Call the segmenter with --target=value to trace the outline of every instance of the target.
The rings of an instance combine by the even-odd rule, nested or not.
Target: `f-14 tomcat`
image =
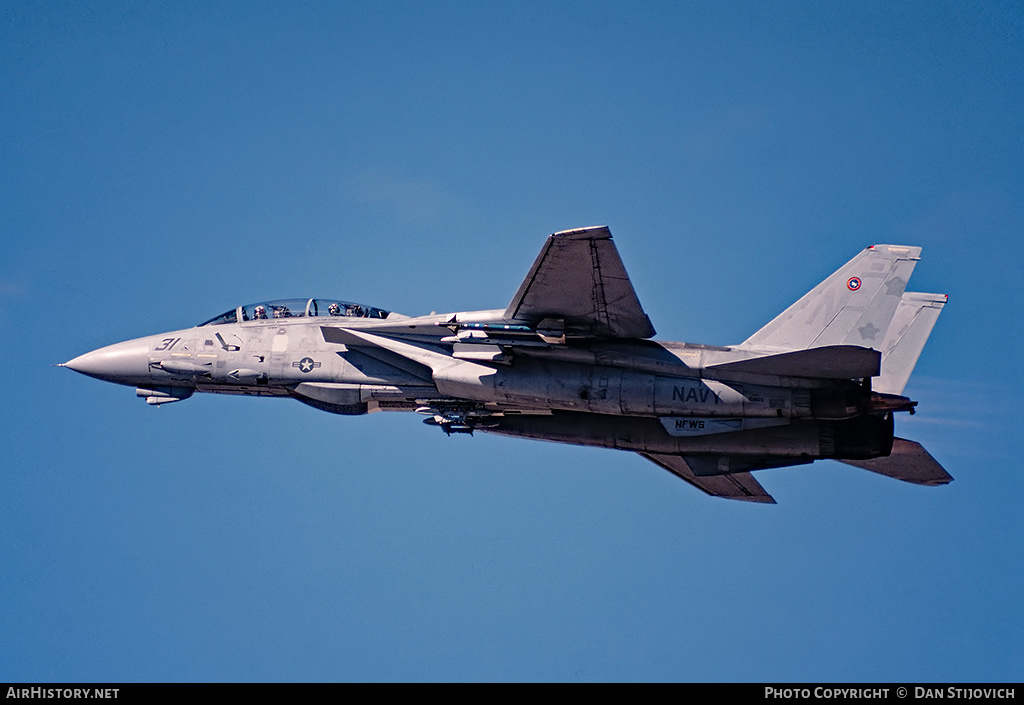
[[[947,296],[904,291],[921,251],[917,246],[871,245],[741,344],[724,346],[652,341],[655,332],[638,299],[607,227],[591,227],[552,234],[506,309],[411,317],[368,306],[330,299],[292,299],[238,306],[195,327],[122,342],[74,358],[63,366],[93,377],[131,387],[152,406],[181,401],[198,392],[290,397],[327,412],[350,415],[379,411],[414,411],[449,435],[476,431],[636,452],[709,494],[730,499],[775,503],[751,472],[832,459],[916,484],[940,485],[953,479],[918,443],[893,436],[895,412],[913,412],[917,402],[901,395]]]

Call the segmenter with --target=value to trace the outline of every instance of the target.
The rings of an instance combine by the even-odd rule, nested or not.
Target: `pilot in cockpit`
[[[340,305],[336,302],[331,303],[328,309],[329,316],[341,316],[341,310]]]
[[[266,320],[267,318],[265,307],[261,305],[262,306],[256,306],[254,313],[254,320]]]

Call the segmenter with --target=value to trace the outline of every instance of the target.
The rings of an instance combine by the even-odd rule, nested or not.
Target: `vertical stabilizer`
[[[920,247],[889,245],[874,245],[864,250],[744,342],[743,347],[795,350],[832,345],[851,345],[879,349],[892,320],[921,251]]]
[[[872,384],[874,391],[890,394],[902,394],[926,342],[948,298],[946,295],[906,292],[902,297],[882,345],[881,375]]]

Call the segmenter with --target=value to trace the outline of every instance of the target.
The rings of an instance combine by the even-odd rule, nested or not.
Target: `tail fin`
[[[941,311],[948,299],[947,295],[906,292],[902,297],[882,345],[881,375],[872,384],[874,391],[898,395],[902,393]]]
[[[874,245],[864,250],[745,341],[741,347],[748,347],[796,350],[832,345],[854,345],[879,349],[903,295],[907,283],[921,252],[921,247],[889,245]]]

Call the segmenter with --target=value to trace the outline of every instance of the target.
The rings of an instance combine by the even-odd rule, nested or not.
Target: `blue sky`
[[[1024,523],[1020,511],[1020,237],[1024,227],[1024,11],[1019,3],[540,3],[8,3],[0,9],[0,345],[7,371],[0,413],[0,681],[1020,681],[1024,676]],[[200,396],[162,409],[148,408],[132,391],[49,366],[102,345],[195,324],[241,302],[296,296],[339,297],[409,314],[505,307],[550,231],[609,224],[643,305],[663,339],[720,344],[739,342],[867,245],[886,241],[925,248],[910,288],[951,295],[906,393],[921,402],[917,416],[898,418],[897,434],[922,442],[956,479],[944,488],[919,488],[831,462],[759,473],[777,507],[713,500],[633,454],[477,435],[447,438],[407,414],[334,417],[294,402]]]

